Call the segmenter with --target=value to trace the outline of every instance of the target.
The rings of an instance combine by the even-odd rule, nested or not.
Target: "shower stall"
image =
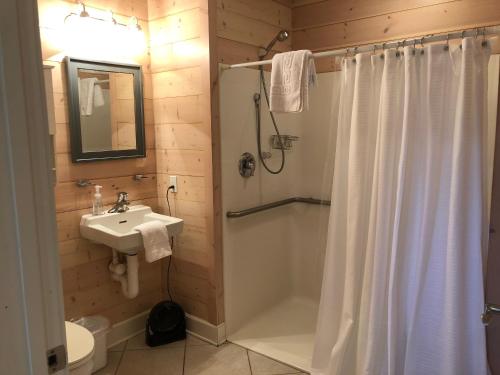
[[[309,111],[295,114],[275,114],[285,150],[286,164],[281,174],[271,174],[257,161],[254,176],[244,177],[240,175],[238,162],[244,153],[249,153],[258,161],[256,118],[254,95],[259,92],[259,69],[245,69],[224,70],[220,77],[222,170],[224,275],[226,332],[229,341],[302,369],[308,371],[311,359],[321,285],[329,211],[328,201],[330,200],[336,133],[335,119],[338,111],[339,72],[318,74],[317,86],[311,93]],[[266,101],[262,100],[260,106],[262,152],[266,163],[272,170],[278,170],[282,161],[279,146]],[[290,203],[260,211],[262,205],[281,201],[289,198]],[[265,79],[269,83],[269,72],[264,72]]]
[[[346,73],[330,72],[318,74],[316,87],[309,92],[309,109],[303,112],[288,114],[270,114],[264,89],[269,86],[270,74],[262,68],[252,68],[260,63],[236,64],[237,69],[225,69],[221,66],[219,78],[220,91],[221,175],[223,222],[223,255],[226,337],[232,342],[305,371],[310,371],[316,333],[330,216],[330,200],[335,200],[332,191],[341,83],[347,82]],[[485,197],[491,198],[494,144],[497,120],[498,87],[500,62],[497,54],[489,60],[487,106],[488,110],[485,148],[487,152]],[[331,309],[342,312],[342,301],[328,300]],[[264,51],[268,51],[274,43],[287,38],[281,31]],[[345,127],[339,139],[344,140],[339,150],[345,150],[346,135],[350,134]],[[334,51],[316,54],[329,57]],[[401,56],[396,48],[394,57]],[[267,53],[260,56],[264,60]]]

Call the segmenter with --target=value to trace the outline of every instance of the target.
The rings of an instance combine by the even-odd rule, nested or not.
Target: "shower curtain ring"
[[[356,63],[356,56],[358,49],[358,47],[356,46],[353,51],[353,57],[352,62],[355,63]]]
[[[449,44],[450,34],[447,34],[446,41],[446,45],[444,46],[444,50],[447,51],[449,50]]]
[[[344,57],[345,61],[348,57],[349,51],[349,48],[346,48],[345,54]]]
[[[406,44],[406,39],[405,39],[401,41],[401,45],[398,41],[397,52],[397,57],[402,56],[404,56],[404,48]],[[399,52],[399,48],[402,47],[403,51]]]
[[[482,32],[483,37],[482,46],[485,47],[487,46],[486,33],[486,27],[483,27],[483,34]]]
[[[464,29],[461,33],[461,38],[463,43],[463,39],[465,38],[465,34],[466,32]],[[462,50],[463,46],[462,45],[462,43],[459,48]]]
[[[420,44],[422,48],[421,53],[423,56],[424,52],[424,38],[426,37],[422,37],[420,40]]]

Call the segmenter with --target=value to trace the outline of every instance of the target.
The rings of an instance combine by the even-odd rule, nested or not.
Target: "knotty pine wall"
[[[393,39],[416,37],[428,34],[458,30],[500,24],[500,5],[499,0],[344,0],[294,0],[292,17],[293,31],[293,49],[307,49],[318,51],[378,42]],[[327,71],[335,68],[335,59],[317,59],[318,71]],[[499,47],[494,45],[495,51]]]
[[[214,244],[212,164],[210,118],[210,83],[208,6],[205,0],[85,0],[89,12],[94,14],[111,8],[117,21],[126,23],[129,16],[134,15],[138,18],[144,32],[147,46],[143,53],[124,60],[141,64],[143,68],[147,158],[75,164],[71,163],[69,150],[66,80],[63,59],[66,54],[62,37],[64,31],[63,18],[76,7],[74,1],[56,0],[39,0],[40,30],[44,63],[53,65],[54,96],[57,131],[55,150],[56,154],[57,182],[55,189],[66,319],[88,314],[102,314],[117,322],[144,311],[165,297],[165,262],[140,263],[140,295],[131,301],[121,296],[120,284],[111,280],[107,268],[110,258],[110,249],[89,242],[79,237],[79,218],[91,209],[92,188],[77,188],[74,183],[79,179],[88,179],[103,186],[103,197],[106,204],[113,203],[117,191],[127,191],[133,204],[144,203],[163,213],[168,213],[165,197],[169,175],[178,175],[179,192],[171,197],[172,214],[185,219],[184,233],[176,240],[170,285],[176,300],[191,314],[215,324],[223,322],[221,255]],[[122,61],[122,51],[117,51],[117,56],[107,56],[102,59]],[[150,178],[138,182],[131,179],[134,174],[143,174]]]
[[[217,61],[223,63],[230,64],[248,61],[254,61],[258,59],[259,48],[267,45],[281,29],[291,30],[292,24],[292,15],[291,2],[284,0],[213,0],[216,4],[214,11],[216,28],[216,46],[210,46],[217,55]],[[290,36],[286,42],[275,44],[274,51],[281,52],[291,50],[292,40]]]
[[[57,174],[57,183],[55,190],[60,260],[62,273],[66,319],[76,318],[87,314],[101,314],[110,318],[112,322],[118,322],[148,309],[156,302],[162,299],[162,263],[148,264],[142,259],[140,263],[140,294],[136,299],[128,300],[122,295],[119,283],[111,280],[107,267],[111,257],[111,249],[92,243],[81,238],[79,232],[79,224],[81,215],[91,212],[93,188],[77,188],[75,182],[79,179],[90,179],[92,182],[103,186],[103,199],[106,206],[115,201],[117,191],[127,191],[133,204],[144,203],[157,209],[156,163],[153,112],[153,102],[149,61],[147,50],[136,56],[130,57],[127,61],[141,64],[143,69],[145,121],[146,125],[147,158],[73,164],[70,158],[66,80],[65,67],[62,61],[67,52],[62,39],[64,35],[64,17],[76,7],[74,1],[52,0],[39,0],[39,20],[44,64],[55,66],[52,70],[56,125],[55,153]],[[93,13],[112,8],[119,22],[125,22],[131,14],[137,16],[146,36],[148,34],[147,9],[147,1],[131,0],[121,1],[99,0],[86,1],[88,11]],[[143,174],[150,178],[138,182],[131,179],[134,174]],[[116,60],[122,60],[124,56],[119,56]]]
[[[214,324],[223,322],[222,301],[222,265],[220,247],[215,247],[213,219],[214,215],[212,171],[212,153],[210,103],[209,17],[207,0],[148,0],[154,117],[155,121],[158,192],[160,209],[167,214],[166,196],[170,175],[176,175],[178,179],[178,193],[170,194],[172,214],[185,220],[183,234],[176,238],[171,274],[171,282],[174,299],[182,305],[185,311]]]

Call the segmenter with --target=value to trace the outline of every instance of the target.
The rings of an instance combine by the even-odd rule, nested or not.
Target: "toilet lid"
[[[94,350],[94,338],[92,334],[85,328],[74,323],[65,321],[66,335],[67,345],[68,361],[68,365],[72,365],[76,363],[86,359],[92,355]]]

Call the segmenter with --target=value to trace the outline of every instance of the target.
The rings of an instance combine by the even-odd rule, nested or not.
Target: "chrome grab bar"
[[[226,216],[229,218],[236,218],[246,216],[255,213],[267,210],[285,205],[292,203],[305,203],[317,205],[330,206],[332,201],[326,200],[322,200],[313,198],[295,197],[285,199],[265,204],[247,209],[239,211],[227,211]]]
[[[500,315],[500,305],[492,304],[485,304],[484,312],[481,316],[482,323],[486,326],[492,321],[493,317],[493,315]]]

